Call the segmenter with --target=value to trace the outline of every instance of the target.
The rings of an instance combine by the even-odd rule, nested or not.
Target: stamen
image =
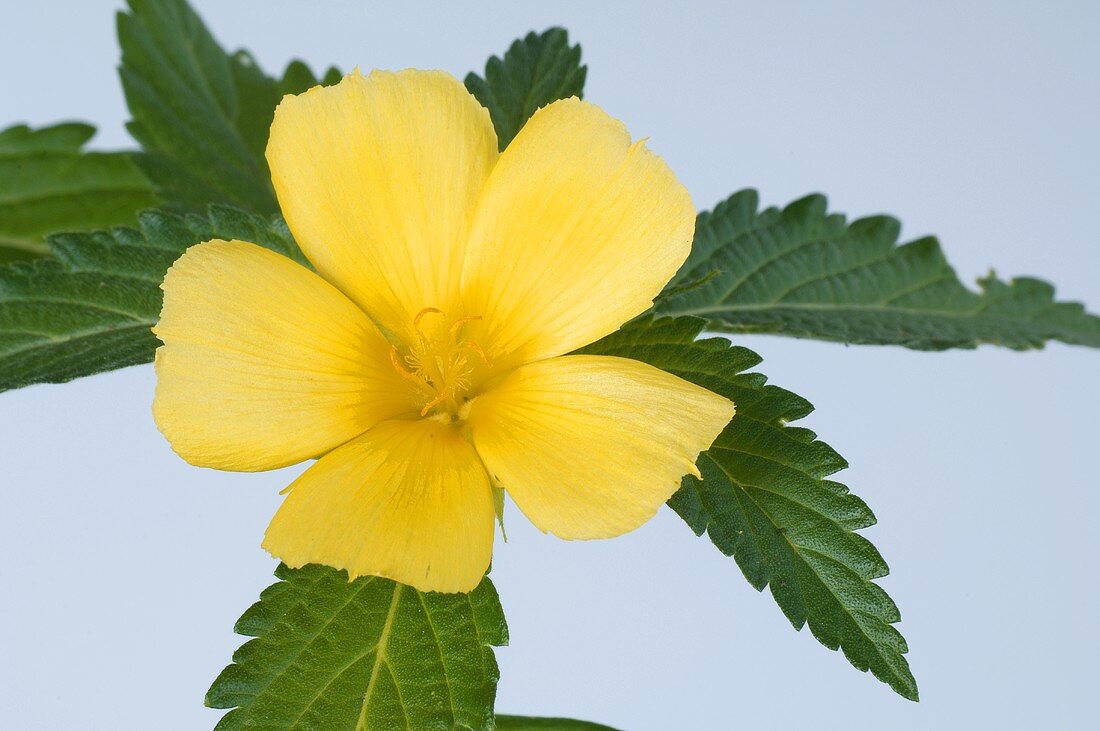
[[[423,385],[422,381],[413,373],[407,370],[402,363],[396,346],[391,345],[390,356],[391,362],[396,371],[404,378],[418,385]]]
[[[422,417],[427,416],[434,407],[444,402],[448,397],[448,392],[452,389],[442,389],[433,400],[427,403],[422,409],[420,413]]]
[[[468,340],[462,345],[476,352],[484,364],[488,368],[492,368],[492,365],[488,357],[479,344],[472,340]]]
[[[475,316],[469,316],[458,319],[452,325],[449,332],[453,335],[457,333],[465,324],[469,322],[482,320],[482,316],[479,315]]]
[[[412,322],[416,342],[405,345],[391,345],[390,358],[392,365],[402,378],[415,384],[422,395],[431,397],[422,407],[420,415],[425,418],[435,410],[439,411],[438,418],[453,417],[460,407],[458,403],[470,388],[474,380],[475,368],[471,361],[470,351],[474,352],[487,369],[493,367],[486,353],[474,340],[462,337],[462,330],[468,323],[483,320],[479,315],[461,317],[454,320],[444,329],[449,319],[445,312],[435,307],[425,307],[416,314]],[[441,318],[432,326],[425,326],[424,319],[430,314]]]
[[[440,309],[432,307],[427,307],[418,312],[414,318],[413,325],[415,330],[420,334],[419,325],[424,316],[431,314],[445,315]]]

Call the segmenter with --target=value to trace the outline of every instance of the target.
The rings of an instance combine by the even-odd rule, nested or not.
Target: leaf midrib
[[[366,731],[367,715],[370,703],[382,665],[385,660],[387,648],[400,599],[403,588],[403,584],[395,583],[393,594],[385,622],[378,642],[375,646],[375,659],[372,669],[371,676],[364,697],[359,716],[356,723],[355,731]]]
[[[874,311],[922,316],[935,316],[959,318],[966,318],[985,315],[989,305],[967,310],[954,310],[924,309],[888,306],[881,303],[863,304],[809,303],[778,303],[738,304],[722,304],[674,311],[677,316],[704,316],[728,312],[773,310],[778,309],[789,309],[809,311],[837,311],[841,310]],[[1034,313],[1027,318],[989,316],[995,319],[1004,319],[1014,322],[1024,322],[1034,318]]]
[[[810,235],[790,248],[782,249],[758,262],[750,269],[739,276],[720,297],[718,301],[724,301],[735,293],[747,282],[771,265],[808,247],[819,244],[834,243],[843,239],[847,232],[840,232],[818,238]],[[695,272],[703,265],[711,262],[717,252],[724,250],[733,250],[733,242],[719,243],[713,247],[699,263],[692,268],[691,272]],[[756,232],[763,229],[755,227],[750,232]]]
[[[321,626],[313,632],[302,646],[303,650],[310,647],[337,619],[343,611],[355,601],[369,585],[373,583],[372,576],[342,604],[331,615]],[[376,649],[379,644],[376,643],[330,677],[324,686],[311,699],[291,723],[291,728],[305,715],[322,696],[329,686],[334,682],[351,666]],[[275,681],[285,672],[299,661],[301,653],[271,675],[269,680],[261,690],[255,693],[253,697],[258,697],[268,690]],[[305,601],[299,600],[296,606],[303,606]],[[312,586],[316,586],[320,582],[316,580]]]
[[[802,558],[802,551],[824,555],[810,548],[798,546],[792,542],[786,532],[781,530],[767,509],[718,461],[712,459],[726,477],[732,488],[739,491],[767,517],[772,526],[777,528],[777,533],[800,563],[815,577],[817,581],[828,593],[859,632],[870,644],[888,667],[894,668],[894,663],[890,657],[885,654],[880,644],[864,630],[863,624],[854,616],[849,608],[833,589],[820,575],[809,562]],[[793,583],[805,603],[805,593],[797,576],[791,576]],[[905,686],[904,679],[897,675],[895,670],[895,679]],[[806,623],[809,623],[809,613],[807,612]],[[772,579],[769,575],[769,586]]]
[[[109,182],[102,185],[88,186],[77,185],[69,188],[56,189],[30,195],[0,197],[0,207],[10,208],[31,204],[40,204],[69,198],[76,194],[87,195],[108,194],[116,194],[151,195],[152,191],[148,185],[138,181],[112,186]]]
[[[0,248],[14,249],[44,256],[49,254],[50,250],[48,246],[40,237],[30,238],[19,238],[7,236],[0,236]]]
[[[47,298],[28,297],[21,297],[5,298],[0,304],[7,305],[57,305],[84,308],[125,318],[130,321],[126,326],[147,324],[151,328],[156,320],[148,320],[138,314],[92,302],[63,299],[55,297]],[[92,333],[104,330],[110,330],[115,329],[110,327],[94,328],[82,332]],[[58,338],[55,342],[64,342],[70,338]]]

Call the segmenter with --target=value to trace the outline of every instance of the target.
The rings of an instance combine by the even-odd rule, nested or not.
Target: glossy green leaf
[[[465,86],[489,111],[497,133],[500,149],[503,150],[537,109],[559,99],[582,95],[587,69],[580,63],[581,49],[579,45],[570,45],[567,32],[561,28],[551,28],[540,34],[532,32],[512,43],[502,59],[493,55],[486,64],[484,78],[474,73],[467,74]]]
[[[203,211],[209,203],[227,204],[271,214],[279,212],[264,154],[275,107],[285,93],[297,93],[319,82],[302,62],[293,62],[280,81],[266,76],[248,52],[226,53],[184,0],[129,0],[130,11],[118,14],[118,32],[122,53],[120,75],[132,118],[128,128],[145,150],[136,160],[148,177],[157,185],[164,199],[194,211]],[[331,69],[324,79],[327,84],[338,79],[338,73]]]
[[[389,731],[393,729],[491,729],[498,671],[492,647],[507,644],[507,629],[495,590],[487,578],[470,594],[423,593],[384,578],[362,577],[349,583],[346,572],[312,564],[296,571],[280,566],[275,573],[281,581],[268,588],[236,624],[237,633],[254,638],[242,646],[208,691],[206,705],[230,710],[216,727],[216,731]]]
[[[853,666],[869,671],[906,698],[917,700],[917,686],[906,661],[907,643],[892,625],[901,619],[893,600],[872,580],[885,576],[889,569],[877,550],[855,531],[875,523],[874,513],[842,484],[826,478],[848,465],[843,458],[808,429],[787,425],[810,414],[812,404],[793,393],[766,383],[765,376],[747,371],[761,362],[756,353],[720,338],[696,340],[707,322],[699,317],[639,319],[581,352],[627,357],[646,362],[729,398],[737,405],[737,413],[709,450],[697,460],[703,479],[685,476],[682,487],[668,503],[699,536],[706,532],[719,550],[733,557],[750,583],[759,591],[767,587],[795,628],[808,624],[813,635],[832,650],[840,647]]]
[[[37,383],[66,381],[82,376],[152,360],[157,343],[150,329],[158,319],[161,303],[160,285],[168,268],[188,246],[212,238],[249,240],[305,262],[281,219],[270,219],[223,207],[213,207],[207,217],[191,215],[185,217],[151,210],[140,215],[139,229],[117,228],[109,232],[58,234],[48,238],[55,259],[14,263],[0,268],[0,391]]]
[[[0,263],[46,256],[49,252],[44,237],[48,233],[85,230],[135,222],[138,211],[157,203],[151,186],[133,163],[129,152],[88,152],[83,149],[96,130],[88,124],[65,123],[36,130],[20,125],[0,131]]]
[[[744,190],[699,216],[692,254],[670,286],[677,287],[711,277],[708,281],[679,296],[668,297],[658,308],[662,314],[706,317],[713,331],[774,333],[852,343],[893,344],[918,349],[972,348],[983,342],[1018,349],[1041,347],[1048,339],[1100,348],[1100,318],[1087,314],[1081,304],[1055,301],[1051,285],[1028,277],[1005,282],[992,275],[979,281],[980,291],[967,290],[947,262],[936,238],[922,238],[897,247],[900,223],[883,215],[847,222],[841,214],[828,214],[825,197],[813,194],[782,209],[759,210],[756,191]]]

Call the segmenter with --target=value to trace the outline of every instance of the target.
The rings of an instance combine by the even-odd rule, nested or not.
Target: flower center
[[[434,413],[451,421],[457,416],[472,384],[476,371],[491,368],[491,364],[483,349],[473,340],[467,337],[466,331],[469,324],[481,320],[481,316],[470,316],[451,319],[440,309],[428,307],[421,310],[412,320],[416,341],[403,348],[393,345],[390,354],[392,365],[401,376],[415,385],[424,398],[421,417]]]

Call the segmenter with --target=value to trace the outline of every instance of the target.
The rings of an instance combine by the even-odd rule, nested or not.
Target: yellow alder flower
[[[262,545],[292,568],[319,562],[358,575],[384,576],[426,591],[463,592],[475,588],[489,565],[495,530],[494,488],[503,488],[537,528],[566,539],[606,538],[629,532],[652,517],[735,413],[731,401],[658,369],[627,358],[567,354],[608,334],[646,310],[689,253],[696,215],[687,192],[664,163],[600,108],[572,97],[538,110],[502,154],[489,115],[456,79],[440,71],[351,73],[336,85],[286,97],[276,110],[266,154],[285,220],[316,272],[250,242],[214,240],[192,247],[171,267],[163,284],[164,306],[155,333],[163,343],[156,355],[155,421],[178,454],[194,465],[241,471],[269,470],[320,457],[291,485]]]

